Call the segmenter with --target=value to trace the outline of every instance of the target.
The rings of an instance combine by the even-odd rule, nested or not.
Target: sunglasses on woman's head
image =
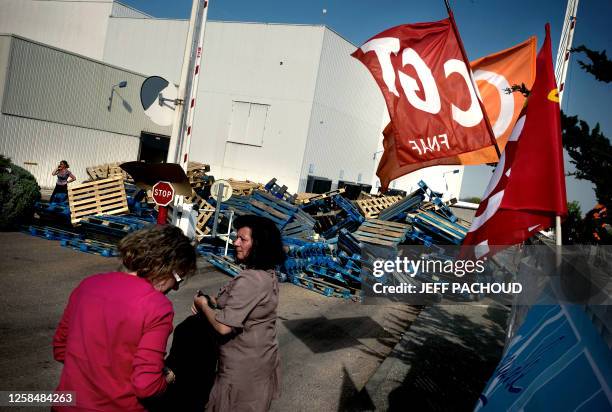
[[[173,272],[173,275],[176,281],[176,284],[177,286],[181,284],[181,281],[182,283],[184,279],[179,276],[176,272]]]

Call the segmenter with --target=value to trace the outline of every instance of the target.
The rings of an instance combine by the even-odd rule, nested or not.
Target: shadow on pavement
[[[320,353],[329,352],[359,345],[358,339],[367,338],[389,339],[394,338],[392,334],[383,328],[376,322],[367,316],[333,319],[329,319],[323,316],[304,319],[288,320],[283,320],[283,323],[292,334],[303,342],[314,353]]]
[[[411,364],[411,368],[401,385],[391,392],[388,399],[390,411],[403,411],[409,408],[413,410],[444,411],[452,410],[463,411],[472,411],[487,381],[494,371],[502,354],[505,335],[505,320],[508,314],[503,309],[489,307],[483,318],[491,320],[490,326],[474,322],[464,315],[449,313],[439,307],[430,307],[428,311],[427,327],[409,340],[403,340],[404,347],[400,354],[396,352],[391,356],[397,356],[405,363]]]

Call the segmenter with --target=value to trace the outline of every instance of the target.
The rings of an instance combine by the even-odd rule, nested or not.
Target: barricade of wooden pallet
[[[109,163],[108,166],[108,177],[116,177],[120,176],[121,177],[126,181],[132,181],[132,179],[130,175],[122,169],[121,170],[120,164],[123,162],[116,162],[114,163]]]
[[[71,239],[61,240],[61,246],[67,247],[83,252],[101,255],[102,256],[109,257],[118,256],[119,254],[116,246],[111,244],[97,241],[89,239]]]
[[[287,190],[287,186],[285,185],[281,186],[277,184],[277,179],[273,177],[268,183],[264,185],[263,190],[269,193],[275,197],[279,199],[284,200],[292,204],[296,203],[296,195],[290,194]]]
[[[356,200],[355,203],[362,214],[367,218],[377,218],[380,212],[396,203],[403,198],[400,196],[385,196],[381,197],[374,197],[367,199]]]
[[[101,234],[111,238],[109,240],[113,238],[119,239],[134,231],[142,229],[153,224],[151,222],[142,220],[134,216],[96,215],[98,216],[86,216],[81,219],[80,224],[85,233],[93,232],[95,234]]]
[[[373,219],[366,219],[366,221],[354,232],[352,234],[356,240],[363,243],[394,248],[396,248],[399,244],[405,240],[410,230],[410,225],[401,223],[384,221]]]
[[[352,255],[361,253],[361,244],[349,230],[345,229],[340,229],[338,237],[338,248],[346,252],[347,253]]]
[[[63,223],[66,225],[70,225],[70,209],[67,203],[51,203],[40,201],[35,203],[34,209],[35,213],[39,216],[41,220],[46,220],[59,223]]]
[[[93,181],[115,177],[121,176],[125,181],[131,181],[131,177],[123,170],[119,167],[122,162],[115,162],[113,163],[101,164],[101,165],[86,167],[86,171],[89,176]]]
[[[249,204],[248,208],[252,213],[269,218],[276,223],[281,231],[298,211],[298,207],[276,197],[269,193],[261,191],[255,191],[249,200]]]
[[[204,164],[199,162],[189,161],[187,167],[186,175],[201,174],[206,173],[210,171],[210,167],[208,164]]]
[[[295,200],[296,205],[301,205],[305,203],[308,203],[309,199],[314,197],[319,196],[319,194],[313,193],[300,192],[295,194],[296,198],[296,202]]]
[[[232,188],[232,192],[233,196],[248,196],[252,194],[254,190],[259,190],[263,189],[263,185],[256,182],[252,182],[248,180],[244,181],[229,179],[228,181]]]
[[[196,237],[198,241],[201,241],[203,237],[209,233],[211,229],[207,225],[208,221],[213,217],[214,213],[214,207],[201,197],[196,194],[191,194],[193,195],[189,197],[185,197],[184,202],[187,203],[192,203],[198,207],[198,214],[195,225]]]
[[[250,196],[232,196],[231,198],[221,204],[221,209],[224,210],[228,208],[234,211],[235,214],[239,216],[241,215],[250,213],[249,210],[249,204]],[[213,202],[213,206],[215,205],[214,200],[210,200],[212,204]]]
[[[417,190],[408,196],[380,211],[377,217],[382,220],[405,220],[406,214],[407,212],[411,212],[415,210],[423,203],[424,195],[421,190]]]
[[[76,224],[85,216],[103,214],[119,214],[128,213],[129,209],[126,196],[123,177],[114,177],[111,178],[89,182],[78,185],[71,184],[68,188],[68,197],[72,224]]]
[[[230,258],[222,256],[211,255],[208,260],[212,264],[219,269],[233,277],[237,276],[242,269],[239,265],[238,265]]]
[[[429,201],[433,204],[437,212],[442,215],[452,222],[456,222],[457,218],[452,211],[441,198],[441,193],[436,192],[429,188],[425,182],[421,180],[417,183],[424,193],[429,199]]]
[[[341,188],[336,190],[330,191],[320,194],[302,194],[302,199],[300,203],[304,206],[309,205],[317,201],[326,199],[345,192],[345,188]],[[300,198],[300,194],[298,194],[298,199]],[[304,195],[313,195],[307,197]]]
[[[134,230],[131,226],[123,223],[114,222],[104,219],[104,216],[85,216],[80,220],[80,224],[84,232],[89,235],[90,232],[99,233],[116,238],[122,238]]]
[[[357,284],[361,284],[360,269],[355,270],[352,268],[346,268],[331,260],[322,265],[309,265],[306,269],[306,273],[312,273],[314,276],[319,277],[328,278],[334,281],[340,282],[344,285]]]
[[[28,233],[32,235],[44,238],[50,240],[68,240],[76,238],[80,239],[84,238],[82,234],[57,228],[46,226],[30,225],[27,229]]]
[[[408,215],[414,225],[427,232],[435,235],[454,244],[459,245],[465,237],[468,231],[468,229],[462,225],[452,222],[435,211],[431,210],[420,210],[416,212]]]
[[[355,206],[351,202],[338,194],[331,198],[332,203],[338,208],[342,210],[346,215],[345,217],[338,216],[337,223],[333,226],[325,230],[322,234],[323,238],[329,239],[336,237],[339,231],[344,228],[350,231],[354,230],[364,222],[364,218]]]
[[[351,290],[348,288],[330,283],[323,280],[314,278],[305,274],[300,274],[292,277],[292,283],[299,286],[321,294],[328,297],[335,297],[349,299],[352,297]]]
[[[314,229],[316,222],[312,217],[300,209],[298,209],[294,215],[292,220],[282,229],[282,235],[292,237],[299,237],[305,239],[312,239],[315,235]]]
[[[197,245],[196,250],[197,253],[203,256],[209,257],[212,255],[222,256],[225,255],[225,246],[218,246],[210,244],[205,243],[201,243]],[[235,255],[235,251],[233,247],[228,247],[227,254],[233,256]]]

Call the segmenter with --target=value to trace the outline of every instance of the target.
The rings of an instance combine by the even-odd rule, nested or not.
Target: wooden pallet
[[[311,193],[301,192],[300,193],[296,193],[296,204],[300,205],[301,204],[308,203],[309,199],[320,195],[315,193]]]
[[[76,224],[85,216],[103,214],[116,214],[129,213],[129,209],[126,196],[123,178],[121,177],[110,178],[86,183],[78,185],[69,185],[68,190],[68,198],[72,224]]]
[[[317,194],[308,198],[303,200],[302,203],[303,205],[307,205],[311,203],[316,201],[325,199],[330,198],[336,195],[341,194],[345,192],[345,188],[341,188],[339,189],[327,192],[321,194]]]
[[[357,200],[365,200],[375,198],[379,197],[378,196],[374,194],[363,192],[365,191],[361,191],[358,196]]]
[[[197,162],[191,162],[191,160],[188,164],[186,174],[188,178],[190,185],[194,188],[201,188],[208,185],[211,185],[212,183],[208,181],[206,182],[204,181],[208,176],[205,174],[210,171],[210,165],[204,164]]]
[[[120,166],[121,162],[116,162],[94,166],[87,167],[86,170],[92,181],[100,180],[118,176],[122,177],[126,181],[130,181],[132,180],[131,176],[124,171]]]
[[[204,164],[199,162],[188,161],[187,169],[186,173],[189,177],[191,174],[198,173],[206,173],[210,171],[210,167],[208,164]]]
[[[361,213],[367,218],[377,218],[380,212],[385,209],[401,200],[403,196],[386,196],[382,197],[375,197],[368,199],[363,199],[354,201]]]
[[[370,244],[395,248],[403,241],[405,240],[410,229],[410,225],[400,223],[384,221],[373,219],[367,219],[352,235],[360,242]]]
[[[97,180],[106,179],[108,176],[108,165],[100,165],[98,166],[91,166],[86,168],[87,173],[93,181]]]
[[[116,163],[112,163],[108,164],[108,178],[112,177],[119,176],[123,177],[124,180],[131,180],[131,176],[129,176],[122,168],[121,170],[120,164],[123,162],[114,162]]]
[[[244,181],[229,179],[228,181],[232,188],[232,192],[233,196],[248,196],[252,194],[254,190],[258,190],[263,189],[263,185],[256,182],[252,182],[248,180]]]
[[[196,225],[195,229],[196,233],[196,237],[198,241],[201,241],[204,236],[208,234],[211,230],[206,224],[208,220],[212,218],[214,214],[214,207],[201,197],[196,194],[192,192],[192,196],[188,197],[185,197],[184,202],[197,204],[199,208],[198,212],[198,216],[196,220]]]

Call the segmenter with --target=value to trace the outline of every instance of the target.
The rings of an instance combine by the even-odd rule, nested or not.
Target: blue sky
[[[325,24],[354,44],[359,45],[372,36],[388,28],[401,24],[437,20],[447,17],[443,0],[350,0],[259,0],[210,0],[209,19],[214,20],[311,24]],[[558,46],[566,4],[564,0],[463,0],[451,2],[460,33],[470,60],[501,50],[536,35],[540,45],[544,35],[544,24],[550,21],[553,46],[553,59]],[[612,138],[612,85],[600,83],[579,68],[574,55],[567,78],[563,109],[568,114],[577,114],[592,126],[599,122],[605,135]],[[607,49],[609,57],[612,53],[612,31],[610,25],[612,14],[612,0],[581,0],[578,10],[574,46],[584,44],[591,49],[600,50]],[[124,3],[159,18],[189,19],[192,0],[120,0]],[[481,196],[489,179],[491,168],[483,166],[466,167],[461,196]],[[590,182],[568,179],[568,200],[580,200],[583,212],[592,208],[595,202]]]

